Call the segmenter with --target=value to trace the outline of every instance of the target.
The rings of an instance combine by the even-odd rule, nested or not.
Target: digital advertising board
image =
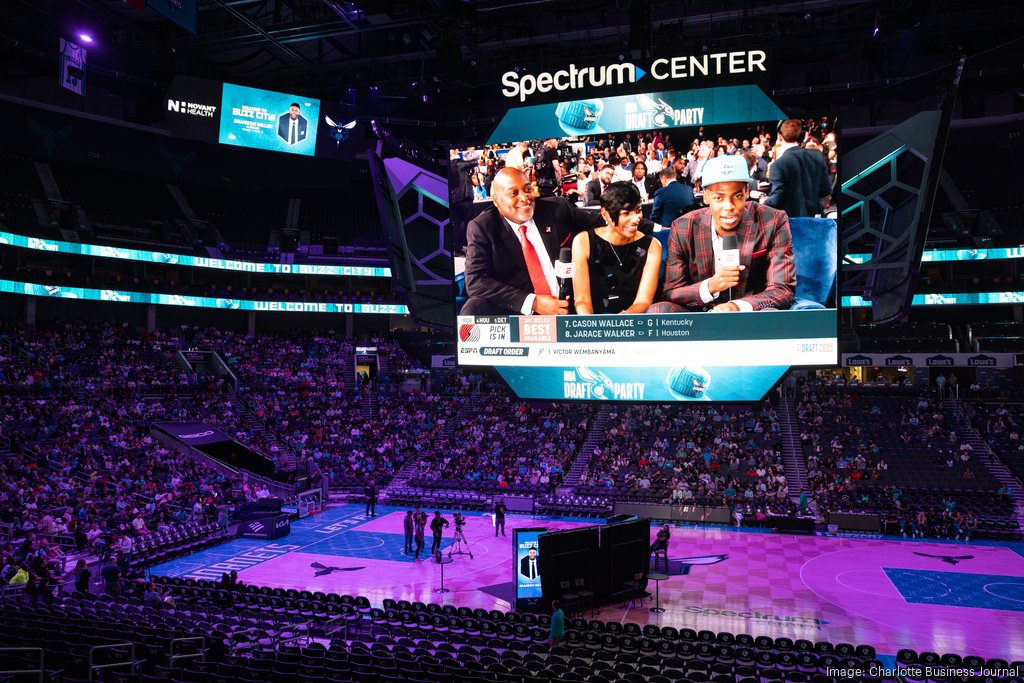
[[[793,366],[835,366],[838,360],[838,313],[835,288],[838,265],[836,209],[830,190],[838,168],[839,123],[829,115],[813,120],[821,139],[794,154],[782,141],[783,111],[755,84],[677,91],[641,92],[528,105],[509,110],[485,143],[451,150],[452,179],[469,175],[469,189],[450,184],[451,225],[455,274],[458,364],[494,367],[521,398],[602,401],[752,401],[761,399]],[[777,205],[785,164],[779,164],[773,188],[771,169],[787,151],[794,157],[817,154],[813,192],[821,199],[816,215],[791,215]],[[722,182],[703,188],[702,169],[741,163],[749,176],[731,196],[721,197]],[[614,183],[635,185],[640,202],[619,206],[615,220],[602,203]],[[740,267],[738,283],[710,290],[724,266]],[[680,212],[665,210],[674,195],[685,195]],[[550,297],[570,303],[551,311]],[[585,292],[581,312],[574,309],[580,292]],[[635,217],[635,224],[624,228],[627,214]],[[523,175],[507,175],[509,165]],[[659,173],[670,166],[676,175]]]
[[[207,142],[348,161],[365,150],[359,107],[330,101],[321,101],[302,96],[281,93],[193,77],[178,75],[173,80],[166,94],[165,116],[170,130],[175,136]]]
[[[538,539],[541,534],[546,533],[546,529],[521,529],[514,532],[514,570],[517,600],[527,600],[538,599],[542,597],[540,564]]]
[[[319,118],[320,100],[224,83],[222,92],[219,142],[223,144],[310,156],[315,154]]]

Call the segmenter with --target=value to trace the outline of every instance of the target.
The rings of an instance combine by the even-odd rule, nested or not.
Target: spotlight
[[[91,34],[82,32],[77,35],[78,39],[83,43],[90,44],[94,42],[94,39]]]

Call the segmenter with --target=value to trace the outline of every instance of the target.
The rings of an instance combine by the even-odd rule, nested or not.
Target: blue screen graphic
[[[313,156],[315,151],[320,105],[320,100],[293,95],[262,90],[225,83],[222,92],[221,115],[219,142],[223,144],[281,152]]]
[[[516,545],[515,564],[517,599],[542,598],[540,571],[539,573],[538,537],[545,531],[519,531],[516,536]]]

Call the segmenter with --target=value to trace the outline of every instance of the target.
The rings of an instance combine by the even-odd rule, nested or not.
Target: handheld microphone
[[[724,267],[738,267],[740,263],[739,238],[734,234],[728,234],[723,237],[723,246],[721,254],[721,265]],[[728,289],[728,300],[732,301],[732,288]]]
[[[555,273],[558,284],[558,299],[569,301],[569,309],[571,313],[573,309],[572,299],[573,295],[572,283],[573,269],[571,248],[564,247],[560,249],[558,261],[555,262]]]

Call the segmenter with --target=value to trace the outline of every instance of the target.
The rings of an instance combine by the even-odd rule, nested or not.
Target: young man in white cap
[[[702,170],[705,208],[687,213],[673,223],[668,242],[668,255],[662,301],[653,305],[648,313],[708,311],[719,312],[788,309],[794,302],[796,274],[788,217],[783,211],[747,202],[751,181],[745,160],[740,154],[709,159]]]

